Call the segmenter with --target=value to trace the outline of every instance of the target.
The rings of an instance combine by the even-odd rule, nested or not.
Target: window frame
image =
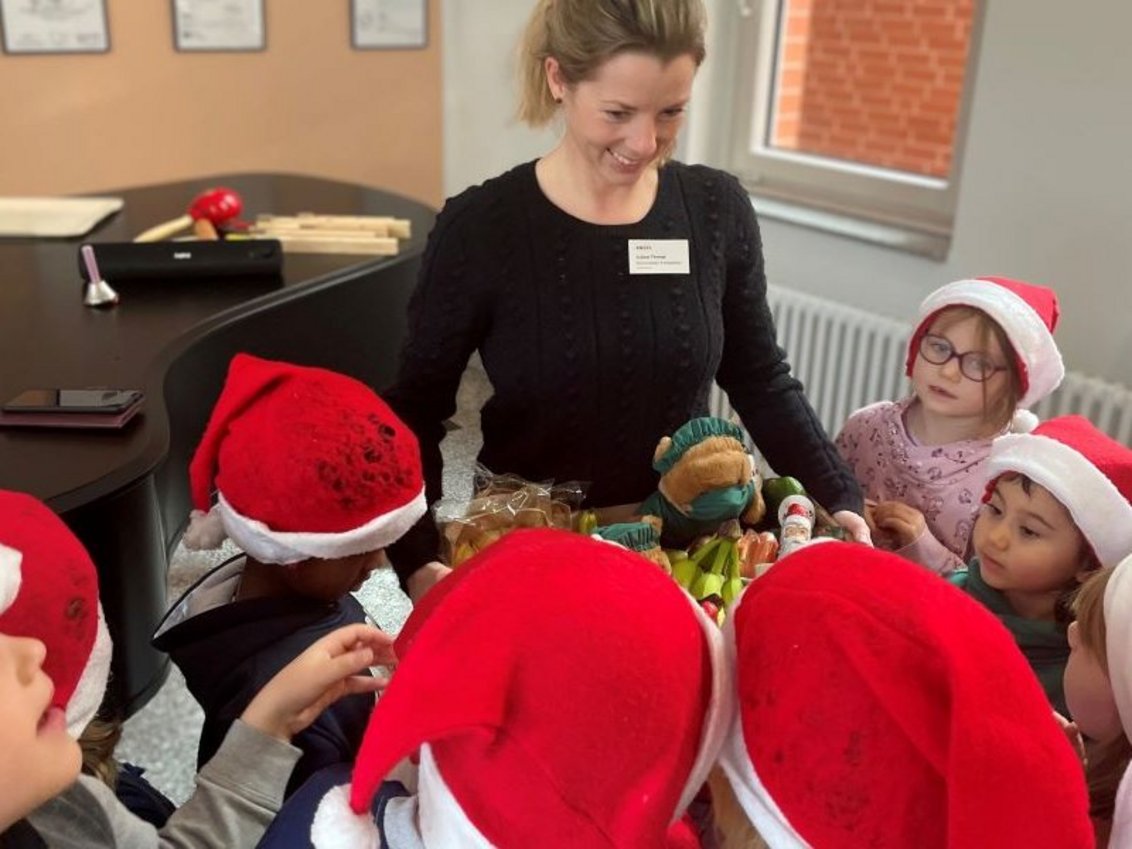
[[[726,157],[727,168],[737,176],[755,199],[760,214],[942,260],[946,259],[950,246],[960,184],[962,159],[969,123],[986,3],[974,0],[973,19],[952,148],[952,163],[949,177],[941,179],[798,152],[772,149],[766,145],[775,92],[775,77],[781,46],[778,34],[784,5],[789,0],[737,0],[734,84],[731,99],[732,122]]]

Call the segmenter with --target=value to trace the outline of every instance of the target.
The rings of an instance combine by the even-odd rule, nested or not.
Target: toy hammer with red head
[[[230,188],[217,187],[205,190],[194,198],[187,213],[177,218],[152,227],[135,237],[134,242],[149,242],[163,240],[191,226],[196,221],[208,220],[213,226],[227,222],[240,214],[243,207],[242,200],[238,193]]]

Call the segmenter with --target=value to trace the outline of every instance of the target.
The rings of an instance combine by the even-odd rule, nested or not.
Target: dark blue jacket
[[[367,622],[365,611],[351,594],[331,604],[301,597],[252,599],[229,602],[182,620],[177,613],[185,601],[221,571],[239,570],[239,563],[230,559],[199,579],[173,606],[157,630],[152,645],[169,654],[186,679],[187,688],[201,706],[205,717],[198,749],[198,769],[215,754],[233,721],[239,717],[260,689],[284,667],[317,640],[344,625]],[[293,793],[313,772],[332,764],[353,763],[374,704],[371,693],[344,697],[325,710],[314,723],[291,741],[303,752],[288,783],[287,794]]]
[[[350,784],[352,765],[340,764],[320,771],[309,778],[284,804],[261,840],[257,845],[258,849],[313,849],[310,836],[314,815],[323,797],[336,786]],[[389,849],[401,849],[401,847],[390,847],[384,830],[385,808],[392,799],[410,796],[408,790],[399,781],[384,781],[375,795],[370,811],[382,841],[380,845]]]

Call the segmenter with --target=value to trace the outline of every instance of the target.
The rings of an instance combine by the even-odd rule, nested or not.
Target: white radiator
[[[808,294],[772,286],[768,288],[768,298],[775,321],[779,344],[786,350],[794,375],[803,382],[809,399],[827,432],[833,436],[852,412],[874,401],[902,398],[910,391],[903,368],[911,327],[906,323]],[[1132,389],[1069,371],[1060,387],[1032,410],[1042,419],[1074,412],[1086,416],[1104,431],[1126,445],[1132,445]],[[710,399],[711,414],[725,418],[736,417],[724,393],[715,386]]]

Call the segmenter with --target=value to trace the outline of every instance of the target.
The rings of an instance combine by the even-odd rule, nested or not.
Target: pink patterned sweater
[[[877,501],[894,500],[906,503],[924,513],[927,528],[920,538],[895,552],[941,574],[947,574],[964,565],[968,556],[968,543],[986,483],[986,463],[992,439],[967,440],[942,445],[924,446],[917,443],[906,430],[903,415],[914,399],[910,397],[898,402],[880,402],[861,409],[850,417],[835,440],[836,446],[860,483],[866,498]]]

